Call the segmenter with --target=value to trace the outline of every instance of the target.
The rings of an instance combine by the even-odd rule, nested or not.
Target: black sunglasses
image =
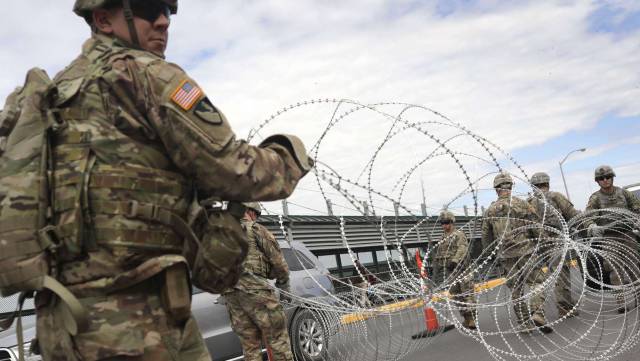
[[[596,181],[601,181],[611,179],[614,177],[611,175],[607,175],[605,176],[600,176],[595,178]]]
[[[453,223],[449,220],[441,220],[440,223],[442,225],[450,224]]]
[[[166,18],[169,19],[171,15],[171,10],[169,6],[164,2],[159,0],[135,0],[131,2],[131,9],[134,16],[140,18],[149,22],[154,23],[161,15],[165,15]]]

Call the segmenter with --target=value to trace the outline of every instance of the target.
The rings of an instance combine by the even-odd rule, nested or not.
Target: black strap
[[[135,48],[140,49],[141,48],[137,34],[134,23],[133,14],[130,0],[123,0],[123,9],[125,18],[128,26],[132,44]]]

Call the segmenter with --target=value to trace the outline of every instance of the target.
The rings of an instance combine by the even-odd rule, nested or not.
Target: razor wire
[[[287,307],[309,310],[323,331],[308,339],[291,329],[308,354],[296,354],[299,360],[397,360],[428,349],[448,327],[429,328],[427,320],[432,312],[441,325],[452,325],[457,331],[481,344],[495,360],[609,360],[637,347],[640,333],[637,307],[640,289],[639,216],[627,210],[615,208],[584,212],[566,221],[541,190],[530,184],[527,174],[515,158],[495,143],[428,107],[396,102],[365,104],[343,99],[315,99],[286,106],[264,120],[248,133],[249,141],[289,118],[312,117],[317,128],[305,135],[316,165],[309,176],[314,180],[298,188],[294,196],[302,195],[303,200],[290,203],[315,212],[336,197],[350,205],[349,209],[362,215],[378,234],[378,245],[382,247],[388,274],[384,279],[367,271],[358,259],[359,240],[351,238],[346,230],[350,226],[348,214],[335,216],[335,226],[354,270],[353,276],[343,279],[332,276],[335,292],[308,274],[326,296],[308,299],[289,292]],[[483,244],[480,256],[472,260],[470,254],[438,283],[433,273],[435,253],[448,244],[438,217],[415,213],[410,198],[416,198],[416,175],[425,168],[432,174],[445,174],[458,189],[443,188],[430,193],[430,199],[438,199],[444,210],[466,201],[473,203],[471,217],[459,229],[471,240],[494,222],[506,225],[490,244]],[[542,204],[542,212],[533,218],[518,218],[508,211],[506,216],[490,216],[479,210],[480,206],[498,198],[489,182],[500,172],[507,172],[514,180],[507,209],[533,196]],[[414,238],[427,240],[428,247],[417,255],[423,260],[421,268],[407,258],[404,251]],[[378,139],[372,139],[370,129],[349,133],[349,127],[363,119],[376,127]],[[371,145],[350,156],[340,155],[340,147],[350,148],[359,140]],[[515,238],[532,247],[513,258],[503,255],[518,247],[510,244]],[[296,240],[287,229],[285,216],[278,214],[280,231],[287,243]],[[588,228],[595,224],[605,229],[602,236],[594,236]],[[559,284],[570,290],[572,300],[563,300]],[[469,328],[463,312],[471,312],[475,328]],[[413,222],[409,229],[398,226],[409,219]],[[322,347],[313,349],[313,339],[322,341]],[[420,156],[411,160],[407,147]],[[395,214],[388,214],[388,204],[393,204]]]

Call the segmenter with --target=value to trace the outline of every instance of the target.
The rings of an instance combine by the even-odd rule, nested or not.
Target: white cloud
[[[365,102],[394,101],[421,104],[437,110],[507,149],[538,144],[572,130],[589,130],[605,113],[631,117],[640,114],[640,33],[636,31],[621,37],[608,33],[589,33],[588,15],[594,10],[594,3],[585,1],[531,2],[503,5],[497,2],[483,2],[475,8],[464,9],[441,18],[434,13],[435,3],[411,8],[416,2],[406,1],[226,1],[193,0],[180,2],[180,14],[174,18],[168,58],[186,66],[190,74],[202,85],[216,105],[225,112],[241,137],[254,125],[287,104],[314,98],[348,98]],[[71,14],[72,0],[9,2],[0,31],[0,80],[0,99],[20,82],[28,67],[39,65],[54,73],[75,57],[88,30],[82,20]],[[324,160],[356,178],[391,123],[379,119],[367,122],[354,116],[332,132]],[[424,137],[410,137],[405,142],[393,141],[379,163],[379,185],[391,192],[391,184],[414,162],[432,150],[433,145],[417,145]],[[431,172],[422,171],[429,184],[429,203],[436,208],[452,198],[466,185],[461,172],[444,161],[432,161],[428,166]],[[277,122],[263,132],[284,131],[302,133],[308,143],[315,141],[331,115],[332,106],[293,112],[298,118]],[[407,191],[407,203],[419,203],[419,181],[413,178]],[[473,177],[480,177],[486,169],[468,160],[465,166],[475,170]],[[468,151],[469,142],[454,142],[456,151]],[[441,138],[451,134],[434,126],[434,130]],[[435,118],[415,111],[414,117]]]

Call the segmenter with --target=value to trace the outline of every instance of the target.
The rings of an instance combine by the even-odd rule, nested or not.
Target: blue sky
[[[568,186],[575,204],[581,208],[595,188],[591,173],[598,164],[608,163],[618,169],[617,184],[640,182],[640,168],[637,157],[640,141],[640,2],[616,0],[501,1],[493,0],[463,1],[366,0],[334,1],[224,1],[192,0],[181,2],[179,14],[173,18],[167,58],[185,68],[218,107],[227,115],[239,137],[285,106],[305,100],[322,98],[351,99],[362,103],[397,102],[424,105],[443,114],[512,153],[528,174],[547,169],[553,178],[553,189],[562,190],[558,161],[573,149],[587,147],[587,152],[573,155],[565,164]],[[89,34],[86,24],[70,12],[74,0],[35,0],[8,3],[0,33],[0,98],[4,98],[32,66],[41,66],[53,75],[72,60]],[[340,171],[344,178],[356,178],[371,157],[390,125],[389,119],[351,115],[330,133],[321,152],[321,160]],[[393,186],[414,161],[435,149],[431,139],[402,134],[402,141],[388,143],[379,159],[372,185],[382,193],[393,193]],[[283,132],[299,134],[307,144],[315,144],[335,109],[335,104],[292,109],[264,128],[260,133]],[[441,156],[423,165],[417,172],[424,177],[429,208],[435,210],[451,200],[465,187],[465,176]],[[311,177],[291,200],[323,211],[324,203]],[[465,158],[464,167],[481,188],[491,185],[484,166]],[[410,209],[419,209],[420,182],[414,177],[407,184],[403,200]],[[470,151],[483,158],[489,156],[465,142],[452,142],[453,151]],[[415,111],[411,116],[417,121],[438,120],[431,113]],[[451,131],[434,125],[429,131],[447,140]],[[334,191],[333,203],[349,205]],[[395,115],[399,110],[391,107],[383,109]],[[392,208],[383,201],[379,209]],[[30,22],[24,22],[24,14],[30,14]],[[304,213],[303,209],[290,208],[295,213]]]

